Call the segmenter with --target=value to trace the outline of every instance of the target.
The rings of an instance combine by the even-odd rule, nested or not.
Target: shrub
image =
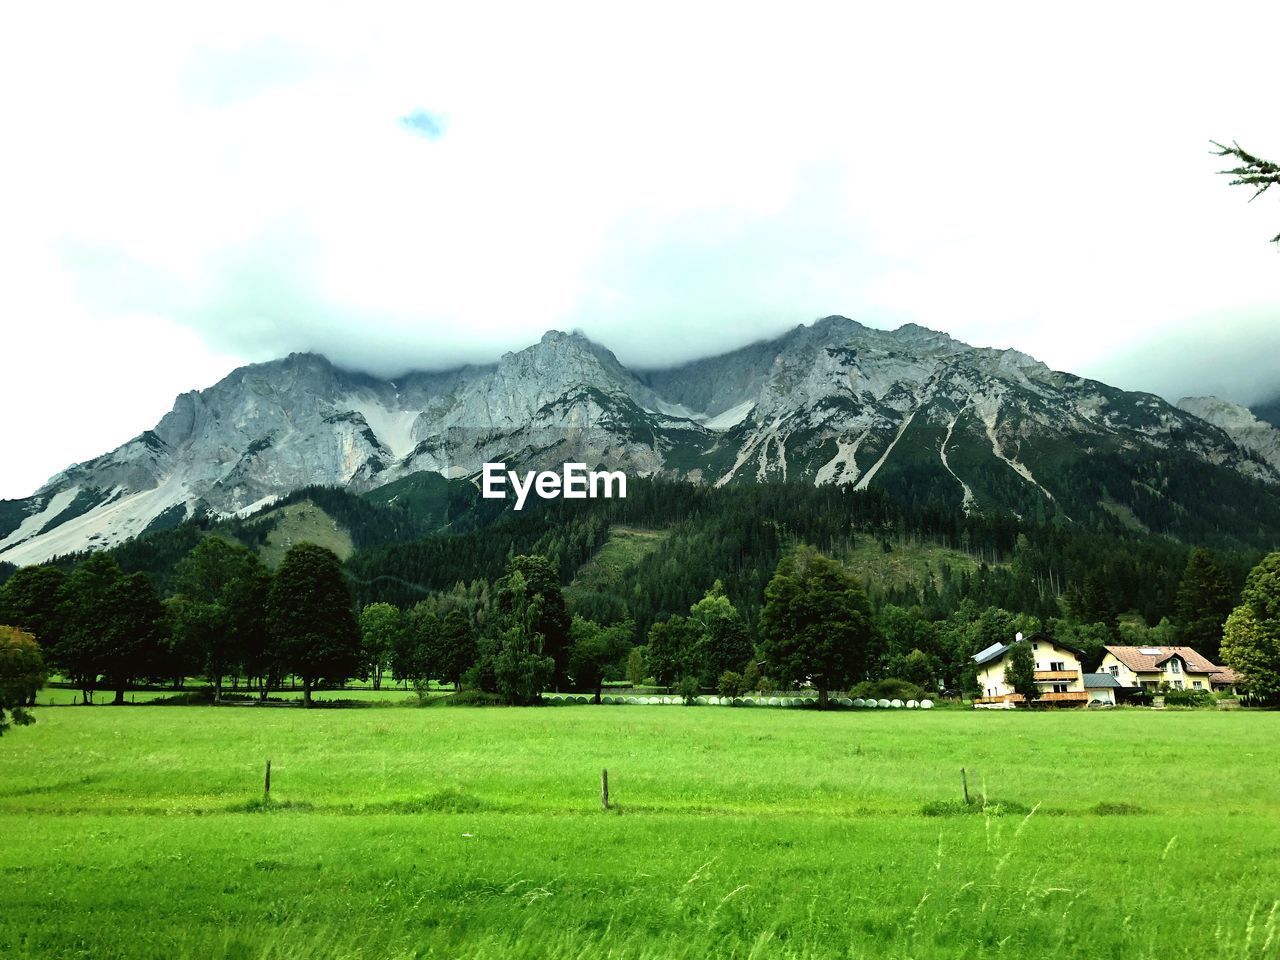
[[[734,671],[726,671],[721,674],[718,683],[719,692],[722,697],[733,698],[741,697],[747,690],[746,684],[742,675]]]
[[[507,705],[507,701],[500,694],[477,689],[468,689],[460,692],[426,701],[425,705],[433,705],[439,703],[449,706],[472,706],[476,707],[499,706]]]
[[[1174,689],[1168,689],[1163,694],[1167,706],[1194,707],[1203,707],[1214,704],[1214,698],[1211,692],[1207,690],[1187,689],[1180,690]]]
[[[890,677],[875,681],[865,681],[857,685],[850,693],[855,697],[881,699],[922,700],[930,695],[917,685],[903,679]]]
[[[682,698],[686,706],[695,704],[701,689],[697,678],[688,674],[680,680],[677,688],[677,692]]]

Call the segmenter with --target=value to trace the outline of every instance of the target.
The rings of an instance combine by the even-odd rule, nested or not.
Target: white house
[[[1040,632],[1026,638],[1019,632],[1012,643],[992,645],[973,657],[978,668],[977,677],[980,695],[975,701],[975,706],[982,707],[1010,708],[1025,701],[1023,696],[1015,692],[1004,676],[1011,653],[1017,643],[1030,643],[1035,663],[1035,681],[1040,692],[1035,703],[1058,706],[1082,706],[1090,701],[1090,693],[1086,688],[1079,658],[1082,651],[1053,639]]]

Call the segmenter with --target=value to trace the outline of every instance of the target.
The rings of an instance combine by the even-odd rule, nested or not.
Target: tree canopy
[[[1238,605],[1227,619],[1222,646],[1222,654],[1227,664],[1236,671],[1245,690],[1260,697],[1271,698],[1280,696],[1280,551],[1266,556],[1249,574]]]
[[[39,647],[33,635],[16,627],[0,624],[0,736],[12,725],[26,725],[35,721],[26,708],[33,704],[35,695],[44,682],[45,666]]]
[[[861,582],[828,557],[809,547],[799,547],[783,558],[766,589],[760,625],[761,643],[770,672],[787,681],[809,681],[818,690],[820,702],[826,703],[828,692],[864,678],[873,656],[870,604]]]
[[[296,674],[303,680],[303,703],[310,707],[312,690],[319,679],[339,683],[360,671],[360,634],[352,607],[352,598],[342,572],[340,559],[331,551],[313,543],[301,543],[289,549],[272,583],[267,604],[272,654],[281,667]]]

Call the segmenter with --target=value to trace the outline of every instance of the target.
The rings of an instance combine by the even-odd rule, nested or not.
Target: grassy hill
[[[258,549],[263,562],[273,569],[279,566],[289,548],[297,543],[310,542],[325,547],[345,560],[353,554],[355,549],[350,532],[322,509],[310,501],[302,501],[256,515],[247,525],[252,530],[255,525],[269,525],[269,531]]]
[[[935,588],[941,589],[944,578],[944,569],[953,574],[977,571],[980,562],[971,555],[935,542],[915,542],[890,545],[889,550],[874,538],[860,538],[852,548],[840,555],[842,563],[860,578],[872,593],[905,587],[922,587],[931,582]]]
[[[566,589],[566,595],[572,597],[575,593],[604,592],[618,589],[622,585],[625,575],[639,565],[641,561],[660,547],[670,534],[668,530],[648,530],[622,526],[613,526],[605,543],[589,561],[578,569],[576,576]]]

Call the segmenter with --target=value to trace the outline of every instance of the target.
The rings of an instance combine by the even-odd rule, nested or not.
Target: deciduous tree
[[[507,617],[509,621],[519,610],[521,618],[533,614],[534,620],[520,628],[540,636],[539,655],[551,658],[554,665],[552,682],[559,686],[565,680],[568,670],[570,616],[566,608],[557,569],[544,555],[518,555],[510,561],[507,575],[496,583],[496,606],[499,617]]]
[[[105,628],[113,618],[111,606],[115,587],[124,577],[116,561],[106,554],[99,552],[91,555],[76,565],[66,579],[57,610],[60,632],[58,641],[51,651],[52,664],[81,690],[84,703],[91,704],[101,676],[107,671],[110,652],[110,640]]]
[[[105,648],[101,663],[101,671],[105,681],[115,692],[114,705],[124,704],[126,687],[137,678],[153,675],[167,634],[167,620],[164,608],[154,588],[144,575],[136,573],[119,578],[110,588],[107,595],[104,621],[100,624],[101,642]]]
[[[174,668],[180,672],[194,668],[214,682],[215,698],[220,700],[224,675],[242,669],[248,676],[260,668],[266,640],[266,607],[270,586],[270,574],[253,551],[218,537],[206,537],[175,566],[174,595],[169,604],[173,633]]]
[[[847,686],[864,677],[873,652],[869,601],[860,581],[827,556],[803,546],[784,556],[766,590],[760,632],[764,652],[771,671],[789,681],[808,680],[818,689],[820,703],[826,704],[829,690]]]
[[[1266,556],[1249,574],[1238,605],[1227,620],[1221,652],[1224,660],[1239,676],[1243,688],[1249,693],[1268,698],[1280,696],[1280,551]]]
[[[342,682],[359,671],[361,651],[359,631],[353,611],[350,591],[343,577],[340,560],[332,551],[313,543],[300,543],[288,551],[272,583],[268,601],[268,618],[273,654],[283,669],[302,678],[304,704],[309,707],[312,702],[312,691],[317,681]]]
[[[593,702],[600,703],[604,680],[611,671],[620,673],[631,647],[631,643],[634,632],[634,624],[630,621],[606,627],[584,618],[575,616],[572,621],[569,666],[570,675],[575,686],[593,691]]]
[[[374,690],[380,689],[382,675],[390,664],[400,635],[404,628],[404,621],[400,609],[390,603],[380,602],[364,606],[359,619],[363,669],[371,679]]]
[[[35,720],[25,708],[33,704],[35,696],[45,679],[45,667],[39,646],[32,634],[13,626],[0,625],[0,736],[12,725],[27,725]]]
[[[1035,680],[1035,661],[1030,642],[1024,640],[1015,642],[1010,650],[1005,669],[1005,683],[1023,697],[1028,707],[1032,707],[1040,692]]]
[[[48,652],[56,647],[61,637],[58,609],[67,576],[60,568],[49,566],[20,567],[0,588],[0,623],[11,624],[33,635],[43,651]]]

